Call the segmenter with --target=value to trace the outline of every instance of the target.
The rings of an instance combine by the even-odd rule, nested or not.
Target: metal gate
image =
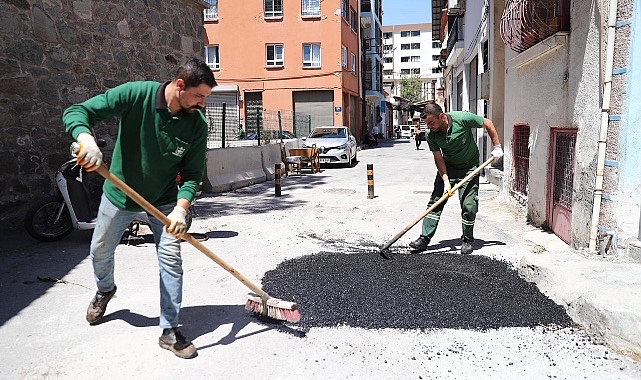
[[[514,168],[513,172],[512,191],[527,198],[527,194],[529,175],[529,158],[530,154],[529,143],[530,127],[526,124],[519,124],[514,125],[513,136],[513,162]]]
[[[253,133],[258,132],[259,124],[262,120],[263,103],[262,96],[262,92],[244,92],[245,106],[245,137]]]
[[[551,174],[551,180],[548,193],[548,223],[552,231],[563,240],[569,244],[571,240],[571,217],[575,158],[576,130],[558,129],[551,130],[551,147],[553,150],[551,155],[553,172]]]

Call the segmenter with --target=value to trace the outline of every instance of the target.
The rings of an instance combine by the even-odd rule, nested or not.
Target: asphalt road
[[[116,257],[117,295],[110,303],[103,323],[89,327],[83,316],[95,289],[87,252],[91,232],[75,232],[61,242],[37,243],[20,231],[4,231],[0,239],[0,377],[4,379],[202,378],[211,379],[515,379],[641,379],[641,365],[614,352],[568,319],[563,309],[518,276],[514,267],[535,249],[520,236],[530,228],[490,184],[481,184],[481,204],[475,230],[475,252],[470,256],[460,256],[460,209],[454,198],[446,206],[433,244],[426,253],[411,254],[406,245],[421,233],[418,225],[391,247],[395,259],[383,260],[376,251],[424,210],[436,170],[424,143],[417,152],[413,140],[382,141],[377,147],[360,151],[355,168],[325,168],[319,173],[283,178],[282,197],[275,197],[273,183],[264,183],[221,194],[206,194],[197,201],[196,216],[191,231],[208,236],[204,244],[246,276],[265,287],[273,296],[298,302],[303,318],[299,324],[277,323],[250,315],[243,307],[247,288],[187,243],[183,245],[185,280],[182,314],[183,331],[198,347],[199,357],[182,361],[158,346],[158,273],[154,248],[148,236],[136,244],[119,246]],[[368,199],[366,164],[374,164],[374,199]]]

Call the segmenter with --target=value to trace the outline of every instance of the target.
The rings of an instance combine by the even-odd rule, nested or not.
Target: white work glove
[[[494,147],[491,153],[491,154],[493,158],[493,162],[496,162],[502,158],[504,154],[501,144],[496,144],[498,145],[494,145]]]
[[[448,197],[451,197],[453,195],[451,185],[449,181],[449,180],[446,182],[444,182],[444,191],[443,195],[448,195]]]
[[[78,135],[76,139],[79,144],[79,149],[76,161],[88,172],[95,170],[102,165],[102,153],[98,147],[94,138],[90,133],[83,132]]]
[[[175,206],[172,212],[167,216],[170,221],[170,225],[166,227],[166,231],[171,234],[173,234],[176,238],[180,238],[187,230],[186,219],[187,210],[179,206]]]

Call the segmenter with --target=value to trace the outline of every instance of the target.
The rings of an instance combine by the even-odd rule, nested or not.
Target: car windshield
[[[309,136],[311,138],[343,138],[347,137],[346,128],[319,128],[313,130]]]

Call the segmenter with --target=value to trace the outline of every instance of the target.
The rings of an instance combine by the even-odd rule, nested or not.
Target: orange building
[[[245,2],[208,0],[211,8],[205,11],[204,26],[205,59],[214,71],[218,85],[209,101],[229,101],[228,109],[237,110],[240,123],[246,131],[254,131],[258,115],[279,111],[286,113],[295,112],[296,118],[306,117],[311,127],[321,125],[344,125],[349,127],[355,136],[360,137],[360,86],[359,19],[358,0],[270,0]]]

